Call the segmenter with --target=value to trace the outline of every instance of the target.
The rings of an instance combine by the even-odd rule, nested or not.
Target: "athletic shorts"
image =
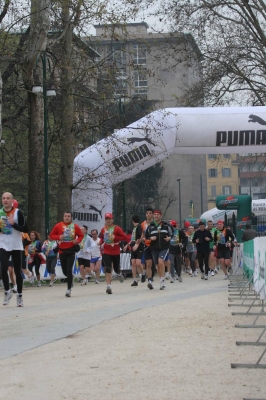
[[[142,262],[144,265],[146,261],[154,259],[152,258],[152,254],[151,251],[150,246],[147,247],[145,247],[143,253],[142,258]]]
[[[95,263],[100,260],[101,262],[102,258],[103,257],[93,257],[95,258],[91,258],[90,263]]]
[[[82,258],[78,258],[78,264],[79,266],[90,267],[90,260]]]
[[[157,265],[158,264],[158,260],[159,258],[165,261],[167,256],[168,256],[169,250],[170,249],[164,249],[162,250],[153,250],[151,251],[154,263]]]
[[[144,248],[143,244],[140,244],[136,251],[131,251],[131,259],[138,259],[142,260],[144,249]]]
[[[227,248],[223,250],[219,250],[218,248],[218,253],[217,258],[220,259],[230,259],[230,250],[231,249]]]

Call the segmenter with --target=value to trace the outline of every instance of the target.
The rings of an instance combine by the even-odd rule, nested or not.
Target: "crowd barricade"
[[[252,278],[253,286],[255,292],[259,295],[261,300],[266,300],[266,282],[265,278],[266,270],[266,242],[264,237],[258,237],[254,239],[240,244],[234,256],[233,263],[237,263],[238,268],[242,268],[245,274],[248,279]]]
[[[121,269],[122,271],[126,271],[131,270],[130,255],[129,253],[121,253],[120,258],[120,263]],[[50,276],[46,268],[46,264],[42,263],[40,267],[40,279],[43,280],[50,280]],[[58,257],[55,271],[56,279],[62,279],[66,278],[62,271],[61,264],[60,265],[60,260]],[[74,277],[79,278],[81,278],[80,271],[78,264],[77,256],[76,255],[75,260],[73,267],[73,273]],[[101,269],[100,276],[105,276],[103,266],[101,266]],[[28,281],[28,278],[22,273],[24,281]],[[35,271],[35,267],[33,267],[34,272]]]

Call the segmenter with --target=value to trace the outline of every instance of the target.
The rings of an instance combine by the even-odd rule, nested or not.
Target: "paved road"
[[[143,282],[136,288],[131,288],[129,279],[122,284],[117,281],[113,283],[113,295],[105,295],[105,284],[96,285],[92,283],[86,286],[75,285],[71,298],[65,298],[65,286],[27,288],[24,293],[25,308],[21,309],[15,308],[15,297],[7,308],[0,305],[0,364],[1,372],[0,399],[67,399],[111,399],[120,400],[137,399],[203,399],[224,399],[263,398],[262,394],[266,393],[265,371],[231,370],[231,362],[250,362],[257,357],[258,349],[237,348],[234,342],[244,335],[250,339],[256,337],[258,332],[238,332],[233,325],[244,320],[235,320],[228,305],[227,283],[220,274],[206,281],[184,275],[184,282],[171,284],[168,280],[166,291],[160,291],[158,279],[155,290],[150,291]]]

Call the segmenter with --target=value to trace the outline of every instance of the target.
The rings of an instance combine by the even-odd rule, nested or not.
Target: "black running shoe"
[[[136,281],[135,281],[130,285],[133,287],[134,287],[138,286],[138,282]]]
[[[146,280],[146,276],[144,273],[141,278],[141,282],[144,283]]]

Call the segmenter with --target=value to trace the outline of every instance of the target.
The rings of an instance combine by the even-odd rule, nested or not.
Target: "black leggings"
[[[120,275],[120,255],[115,255],[103,254],[103,260],[105,265],[105,269],[106,273],[112,273],[112,266],[116,274]]]
[[[207,275],[209,271],[209,252],[197,252],[197,257],[199,265],[200,270],[203,274],[204,273],[203,266],[203,262],[205,266],[205,275]]]
[[[46,260],[46,268],[48,273],[51,274],[55,274],[55,269],[57,262],[57,257],[47,257]]]
[[[31,273],[34,266],[35,266],[35,270],[36,276],[40,274],[39,270],[40,270],[41,261],[39,256],[38,254],[34,254],[33,260],[32,262],[28,264],[28,269]]]
[[[21,266],[22,260],[22,251],[19,250],[7,251],[1,248],[0,249],[0,259],[2,271],[2,278],[5,290],[6,291],[10,290],[9,289],[9,284],[8,271],[9,259],[11,255],[12,257],[13,264],[15,275],[16,275],[17,289],[19,294],[23,293],[22,292],[23,281],[22,274]]]
[[[174,270],[176,270],[177,275],[180,276],[181,276],[182,262],[182,258],[181,254],[171,254],[170,252],[169,257],[169,258],[171,262],[171,276],[174,277]]]
[[[75,259],[75,252],[71,253],[65,253],[59,254],[59,255],[61,266],[63,273],[67,278],[67,286],[68,290],[71,290],[73,279],[73,267]]]
[[[190,266],[192,270],[192,272],[195,272],[195,262],[196,254],[193,252],[187,252],[187,256],[190,262]]]

